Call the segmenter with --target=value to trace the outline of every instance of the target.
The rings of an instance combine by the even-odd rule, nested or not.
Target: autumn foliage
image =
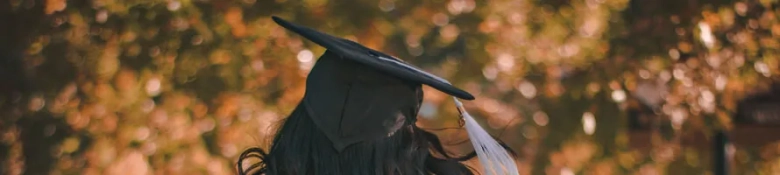
[[[238,153],[251,146],[266,146],[275,126],[289,113],[303,95],[305,75],[324,49],[272,23],[269,15],[275,15],[385,51],[448,79],[477,96],[477,100],[466,104],[482,124],[520,153],[519,166],[523,174],[704,174],[712,170],[710,150],[679,143],[679,138],[689,134],[732,129],[737,100],[766,89],[780,72],[780,10],[776,1],[614,0],[438,0],[428,1],[406,0],[265,0],[127,0],[12,0],[0,2],[0,57],[0,117],[0,168],[2,174],[234,174]],[[422,109],[420,125],[439,134],[455,152],[471,149],[464,130],[448,129],[458,125],[457,112],[445,95],[429,89]],[[734,171],[738,174],[771,174],[780,172],[780,144],[733,148]],[[647,149],[631,147],[630,133],[639,130],[653,133]]]

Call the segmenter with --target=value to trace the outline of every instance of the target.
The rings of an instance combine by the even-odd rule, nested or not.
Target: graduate
[[[423,71],[396,58],[356,43],[289,22],[277,17],[272,17],[277,24],[313,42],[326,48],[311,70],[306,81],[306,91],[302,100],[285,121],[276,135],[268,152],[258,148],[247,149],[238,159],[238,170],[240,174],[290,175],[426,175],[430,174],[449,175],[475,174],[473,169],[460,163],[475,157],[479,159],[484,173],[494,175],[508,175],[519,174],[510,149],[492,137],[465,111],[459,99],[474,100],[473,95],[452,85],[447,81]],[[445,152],[437,136],[416,126],[417,115],[423,100],[423,84],[453,96],[475,151],[462,157],[451,156]],[[262,159],[259,163],[246,167],[242,166],[243,161],[252,157]]]

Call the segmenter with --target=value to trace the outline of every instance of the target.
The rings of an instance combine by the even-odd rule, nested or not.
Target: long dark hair
[[[369,174],[381,175],[390,174],[417,175],[437,174],[442,175],[473,175],[471,168],[460,162],[474,158],[476,154],[472,152],[463,156],[454,157],[446,152],[437,136],[418,127],[414,124],[409,124],[400,129],[391,136],[370,141],[361,142],[348,147],[338,154],[332,146],[331,142],[315,125],[307,114],[305,105],[301,103],[284,122],[274,139],[270,150],[267,154],[260,148],[251,148],[245,151],[240,155],[237,166],[239,174],[266,175],[336,175]],[[259,158],[261,161],[245,169],[242,163],[249,158]],[[505,146],[510,153],[514,153]]]

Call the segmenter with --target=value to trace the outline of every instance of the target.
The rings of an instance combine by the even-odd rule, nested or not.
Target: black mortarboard
[[[384,138],[399,128],[399,122],[404,121],[403,125],[413,124],[422,101],[422,90],[421,85],[427,85],[460,99],[473,100],[474,96],[465,91],[451,85],[448,81],[421,70],[396,58],[364,46],[355,42],[323,33],[309,28],[291,23],[277,17],[272,17],[276,23],[326,48],[325,53],[317,60],[307,78],[306,85],[306,91],[302,102],[314,123],[333,143],[334,148],[339,152],[348,146],[358,142]],[[487,143],[473,143],[478,154],[486,167],[491,166],[497,162],[504,166],[509,166],[507,161],[511,161],[511,166],[515,166],[513,160],[506,160],[508,154],[463,109],[461,103],[455,98],[459,111],[463,114],[472,142],[489,142]],[[503,152],[496,152],[495,145]]]

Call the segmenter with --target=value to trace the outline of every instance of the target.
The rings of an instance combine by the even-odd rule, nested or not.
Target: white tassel
[[[487,133],[465,109],[462,104],[457,98],[453,97],[456,105],[464,120],[466,129],[472,144],[485,171],[489,175],[518,175],[519,173],[516,163],[512,157],[491,135]]]
[[[491,135],[487,133],[465,109],[457,97],[453,97],[457,108],[465,122],[465,126],[472,144],[483,167],[488,175],[518,175],[519,173],[517,166],[512,157]],[[449,81],[416,68],[402,63],[393,59],[377,56],[379,59],[390,62],[420,73],[448,84],[452,84]]]

